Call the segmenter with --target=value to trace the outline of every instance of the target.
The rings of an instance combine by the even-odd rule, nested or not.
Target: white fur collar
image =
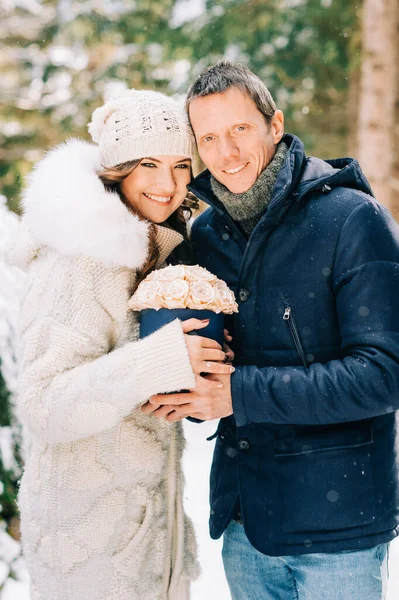
[[[148,224],[127,210],[116,193],[106,192],[96,173],[101,167],[98,146],[76,139],[72,139],[50,151],[37,166],[30,177],[30,181],[22,201],[24,223],[38,246],[48,246],[65,255],[83,254],[108,265],[117,266],[124,266],[135,269],[139,268],[144,264],[148,250]]]

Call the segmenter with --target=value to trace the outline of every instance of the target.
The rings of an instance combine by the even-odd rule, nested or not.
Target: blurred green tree
[[[9,393],[4,380],[1,370],[1,360],[0,362],[0,427],[6,426],[10,426],[10,418],[9,397]]]
[[[5,523],[8,532],[17,537],[19,537],[16,498],[18,481],[20,477],[21,459],[19,443],[19,433],[15,426],[10,409],[10,395],[0,369],[0,424],[2,439],[2,449],[6,450],[6,454],[0,451],[0,524]]]
[[[345,154],[349,130],[347,108],[355,94],[349,95],[350,72],[358,60],[360,39],[358,14],[361,4],[338,0],[201,0],[137,0],[133,3],[128,0],[33,0],[29,3],[10,3],[0,9],[0,92],[4,102],[0,110],[0,162],[1,192],[7,196],[10,206],[15,209],[24,177],[46,148],[72,135],[87,137],[86,126],[92,110],[107,98],[127,87],[156,88],[173,94],[184,95],[190,82],[205,67],[224,57],[249,65],[265,82],[286,114],[288,129],[304,139],[307,151],[324,157]]]
[[[14,267],[10,267],[0,254],[0,413],[0,537],[4,529],[16,539],[19,535],[18,518],[16,500],[17,488],[21,470],[20,429],[14,413],[14,407],[17,378],[16,349],[17,343],[16,336],[19,302],[25,277],[23,272]],[[0,196],[0,246],[13,236],[19,220],[16,215],[7,209],[5,197]],[[6,563],[11,557],[9,553],[0,552],[0,589],[4,572],[4,559]],[[0,540],[0,549],[4,540]]]
[[[187,22],[182,29],[192,42],[187,49],[187,58],[191,64],[191,77],[197,75],[204,67],[224,57],[247,64],[266,83],[286,117],[287,130],[297,134],[304,140],[307,150],[323,157],[328,157],[345,154],[348,130],[347,110],[350,73],[356,68],[360,40],[359,25],[359,4],[341,0],[250,0],[207,0],[207,10],[200,26],[197,22]]]
[[[24,177],[46,149],[72,135],[87,137],[86,127],[91,112],[106,98],[114,95],[127,87],[148,88],[157,87],[163,89],[167,86],[168,73],[164,70],[171,34],[170,24],[174,8],[174,0],[160,0],[155,3],[148,0],[109,0],[105,2],[98,0],[44,0],[40,3],[33,0],[29,3],[3,5],[0,9],[0,92],[3,102],[0,111],[0,163],[1,193],[7,197],[9,204],[15,211]]]

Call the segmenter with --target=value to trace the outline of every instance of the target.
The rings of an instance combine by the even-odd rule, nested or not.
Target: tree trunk
[[[360,84],[360,64],[356,68],[352,68],[349,78],[349,85],[347,107],[347,129],[348,133],[347,142],[347,152],[348,156],[358,156],[358,146],[359,116]]]
[[[363,14],[362,63],[360,91],[358,142],[358,154],[361,165],[370,182],[377,199],[393,211],[393,175],[395,159],[394,145],[395,131],[395,111],[397,67],[397,43],[395,37],[397,33],[397,0],[364,0]]]

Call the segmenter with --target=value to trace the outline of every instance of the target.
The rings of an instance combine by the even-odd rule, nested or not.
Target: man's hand
[[[142,411],[146,414],[153,414],[158,418],[164,418],[170,422],[178,421],[188,416],[203,420],[210,420],[223,418],[233,414],[230,381],[232,375],[205,376],[196,376],[196,386],[192,391],[174,394],[160,394],[152,397],[149,402],[142,407]]]
[[[231,363],[234,361],[235,355],[233,351],[228,344],[233,340],[233,339],[228,330],[224,328],[224,342],[223,349],[226,355],[226,361],[227,363]]]

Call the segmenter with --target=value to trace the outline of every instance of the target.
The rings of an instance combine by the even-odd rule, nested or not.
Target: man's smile
[[[224,169],[224,172],[228,174],[235,174],[239,172],[246,167],[249,163],[248,162],[232,169]]]

